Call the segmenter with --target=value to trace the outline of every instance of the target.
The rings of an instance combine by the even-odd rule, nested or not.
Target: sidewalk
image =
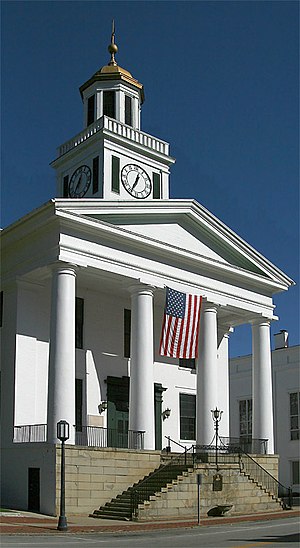
[[[111,532],[115,533],[133,531],[173,528],[188,528],[197,526],[197,520],[180,520],[176,518],[168,520],[142,522],[122,521],[103,519],[96,519],[84,515],[80,516],[67,516],[68,526],[68,532],[65,534],[80,533]],[[58,518],[22,511],[4,511],[0,513],[0,534],[35,534],[39,535],[50,534],[63,534],[57,530]],[[293,510],[246,515],[229,515],[222,517],[203,517],[200,521],[200,526],[206,526],[251,521],[272,520],[300,516],[300,510],[297,508]]]

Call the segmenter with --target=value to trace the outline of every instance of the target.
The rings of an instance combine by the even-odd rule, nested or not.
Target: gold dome
[[[129,71],[119,66],[118,65],[115,59],[115,55],[118,51],[118,47],[115,43],[115,31],[114,20],[112,26],[111,42],[108,48],[111,58],[108,64],[104,66],[100,69],[86,82],[79,88],[80,90],[81,96],[83,96],[83,92],[96,81],[105,81],[122,80],[138,89],[140,94],[141,104],[144,102],[144,92],[143,85],[134,78]]]

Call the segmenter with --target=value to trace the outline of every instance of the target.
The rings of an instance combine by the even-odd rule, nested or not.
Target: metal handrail
[[[229,447],[233,449],[240,448],[246,453],[257,454],[267,454],[267,447],[268,439],[264,439],[252,438],[251,436],[241,437],[227,437],[219,436],[220,445],[229,448]]]
[[[184,446],[181,444],[170,438],[170,436],[163,436],[167,439],[168,439],[169,444],[168,444],[170,448],[170,442],[171,442],[177,445],[182,448],[186,451],[187,450],[186,446]]]
[[[255,482],[259,484],[271,494],[281,499],[285,508],[292,508],[293,503],[292,498],[292,491],[291,487],[286,487],[276,478],[265,469],[256,461],[248,454],[246,453],[240,448],[239,459],[240,457],[240,468],[243,472],[251,477]],[[255,470],[257,473],[255,476]]]

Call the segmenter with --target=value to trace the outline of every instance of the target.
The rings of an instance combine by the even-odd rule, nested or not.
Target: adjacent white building
[[[300,346],[288,347],[288,335],[285,330],[275,335],[275,344],[272,353],[272,373],[274,420],[274,437],[275,451],[279,456],[279,480],[283,485],[292,487],[294,493],[300,493],[300,463],[299,459],[300,419],[300,380],[299,376],[300,364]],[[252,439],[252,417],[253,411],[252,388],[252,370],[251,355],[230,359],[230,428],[231,436],[246,439]]]
[[[233,328],[244,323],[251,324],[254,349],[251,366],[253,378],[253,438],[267,440],[267,453],[274,453],[274,444],[270,325],[274,317],[273,295],[289,288],[294,282],[195,200],[169,199],[169,176],[174,160],[170,155],[168,143],[140,130],[140,112],[143,102],[143,86],[127,71],[118,66],[114,57],[116,49],[112,35],[110,63],[98,71],[80,88],[85,120],[85,128],[61,146],[52,164],[56,174],[56,197],[2,231],[2,397],[2,466],[4,491],[7,502],[18,496],[18,488],[13,481],[17,474],[20,489],[25,489],[28,470],[33,466],[39,468],[42,493],[51,485],[51,463],[47,457],[57,442],[56,427],[58,421],[64,418],[71,426],[69,443],[135,447],[150,450],[160,449],[166,445],[165,435],[180,444],[209,444],[215,435],[211,411],[217,407],[224,410],[219,433],[227,438],[230,434],[228,339]],[[189,361],[163,357],[158,354],[166,287],[203,296],[198,359]],[[43,451],[28,450],[33,440],[45,443]]]

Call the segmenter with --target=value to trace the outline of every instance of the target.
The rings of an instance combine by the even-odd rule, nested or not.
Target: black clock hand
[[[80,186],[82,177],[82,174],[80,174],[79,180],[77,184],[75,190],[75,194]]]
[[[132,192],[138,183],[140,176],[140,174],[138,174],[134,183],[131,189]]]

